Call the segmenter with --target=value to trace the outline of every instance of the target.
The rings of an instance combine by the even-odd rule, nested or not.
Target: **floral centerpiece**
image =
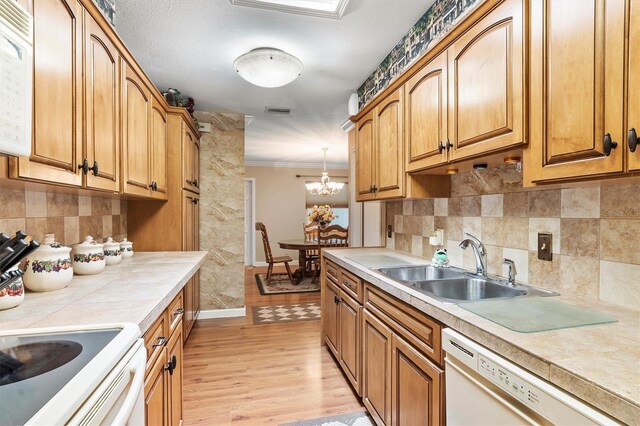
[[[332,222],[336,217],[332,209],[329,205],[321,205],[323,206],[314,205],[309,214],[308,215],[308,221],[317,223],[321,226],[325,226]]]

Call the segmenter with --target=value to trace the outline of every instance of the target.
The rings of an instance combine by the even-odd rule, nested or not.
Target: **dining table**
[[[290,250],[297,250],[299,254],[298,257],[298,269],[294,272],[294,276],[299,284],[309,271],[306,270],[307,252],[309,250],[313,250],[318,248],[318,241],[307,241],[301,238],[302,239],[291,239],[279,241],[278,245],[281,249]]]

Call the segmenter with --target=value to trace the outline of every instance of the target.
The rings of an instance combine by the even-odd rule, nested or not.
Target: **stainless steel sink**
[[[532,296],[554,296],[558,293],[526,285],[520,284],[513,286],[508,285],[506,281],[499,280],[473,274],[457,268],[440,268],[429,265],[413,266],[386,268],[377,269],[379,272],[399,283],[413,288],[445,303],[458,303],[483,300]]]
[[[465,271],[452,268],[440,268],[429,265],[420,265],[418,266],[409,266],[384,268],[378,269],[381,273],[393,279],[406,282],[425,281],[454,278],[460,278],[465,276]]]

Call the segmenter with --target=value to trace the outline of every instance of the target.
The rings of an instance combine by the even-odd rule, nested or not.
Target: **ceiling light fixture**
[[[324,154],[324,163],[322,175],[320,182],[307,183],[305,186],[310,193],[314,195],[321,195],[325,196],[337,194],[343,189],[344,183],[338,182],[331,182],[327,171],[326,170],[326,155],[328,148],[323,148]]]
[[[246,53],[238,57],[234,62],[234,67],[240,77],[253,84],[262,87],[271,88],[280,87],[290,83],[296,79],[302,72],[303,66],[302,62],[295,57],[281,50],[270,48],[257,48]]]
[[[253,7],[282,12],[293,13],[326,18],[341,19],[350,0],[231,0],[231,4]]]

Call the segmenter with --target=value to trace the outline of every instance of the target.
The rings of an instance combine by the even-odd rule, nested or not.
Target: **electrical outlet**
[[[538,233],[538,259],[546,261],[552,261],[553,254],[552,253],[552,234],[548,233]]]
[[[390,238],[392,237],[393,230],[392,225],[387,225],[387,237]]]

